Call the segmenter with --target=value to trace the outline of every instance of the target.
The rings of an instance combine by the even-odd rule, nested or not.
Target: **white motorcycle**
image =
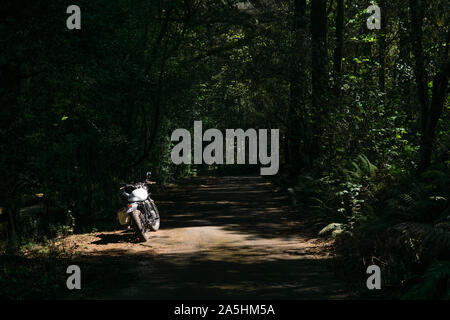
[[[148,190],[148,185],[155,184],[155,182],[150,181],[151,172],[147,172],[147,177],[145,181],[132,184],[125,184],[120,189],[119,197],[127,206],[118,211],[118,221],[123,225],[127,225],[134,230],[141,240],[146,241],[150,238],[150,232],[159,230],[160,225],[160,216],[157,208],[154,202],[150,197],[150,193]]]

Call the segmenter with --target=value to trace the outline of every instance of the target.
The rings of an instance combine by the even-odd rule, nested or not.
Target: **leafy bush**
[[[448,298],[448,286],[443,285],[450,280],[447,270],[450,259],[450,225],[449,204],[448,169],[440,168],[435,168],[418,177],[402,177],[396,182],[378,190],[373,197],[365,197],[371,204],[350,219],[348,223],[351,233],[339,239],[336,243],[337,252],[354,261],[360,261],[364,266],[374,263],[379,264],[384,273],[383,282],[401,295],[406,292],[404,298]],[[367,210],[370,207],[374,209]]]

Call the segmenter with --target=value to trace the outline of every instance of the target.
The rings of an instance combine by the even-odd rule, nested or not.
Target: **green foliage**
[[[412,241],[420,243],[420,248],[416,248],[417,254],[422,254],[422,250],[431,248],[438,251],[450,250],[450,234],[449,230],[442,229],[443,224],[439,225],[436,227],[430,225],[418,223],[409,223],[407,222],[394,226],[394,229],[402,233],[402,237],[400,238],[407,239],[408,242]]]
[[[409,300],[416,299],[420,300],[425,299],[443,299],[450,300],[450,261],[440,261],[436,260],[428,267],[420,283],[417,284],[406,293],[402,298]]]
[[[367,199],[373,209],[353,218],[353,223],[348,222],[353,231],[337,241],[337,251],[351,260],[356,260],[372,262],[374,258],[382,263],[385,284],[398,294],[408,299],[418,298],[423,299],[445,298],[447,293],[440,286],[448,280],[445,276],[448,262],[450,258],[450,220],[448,199],[450,192],[448,181],[448,169],[434,167],[420,177],[398,177],[396,182],[391,182],[378,190],[373,198]],[[427,269],[422,282],[417,283]],[[438,259],[443,263],[434,263],[434,259]]]

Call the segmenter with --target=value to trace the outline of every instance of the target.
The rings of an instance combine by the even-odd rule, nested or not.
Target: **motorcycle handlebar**
[[[135,185],[131,184],[129,184],[121,183],[120,186],[120,190],[122,190],[126,188],[135,188]]]
[[[122,190],[126,188],[135,188],[136,186],[136,184],[130,184],[122,183],[121,182],[120,187],[121,185],[120,190]],[[149,180],[145,180],[145,182],[147,185],[151,185],[156,184],[158,183]]]

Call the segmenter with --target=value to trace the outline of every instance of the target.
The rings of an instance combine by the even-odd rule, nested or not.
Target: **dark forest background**
[[[386,282],[406,298],[450,298],[450,195],[449,122],[448,85],[450,69],[449,50],[449,3],[445,0],[376,1],[382,10],[382,29],[370,30],[366,27],[368,0],[294,0],[284,1],[255,0],[249,2],[206,0],[150,1],[146,0],[44,1],[14,0],[0,4],[0,171],[0,221],[3,251],[18,255],[23,246],[74,232],[82,232],[111,221],[118,205],[116,198],[118,182],[139,179],[149,167],[161,187],[182,177],[201,173],[218,174],[254,172],[234,167],[175,166],[170,162],[171,132],[178,128],[193,129],[193,120],[203,120],[203,128],[280,128],[280,172],[271,180],[286,190],[297,210],[313,212],[335,226],[336,249],[346,260],[346,269],[377,263],[388,273]],[[71,3],[81,7],[81,30],[68,30],[66,9]]]

